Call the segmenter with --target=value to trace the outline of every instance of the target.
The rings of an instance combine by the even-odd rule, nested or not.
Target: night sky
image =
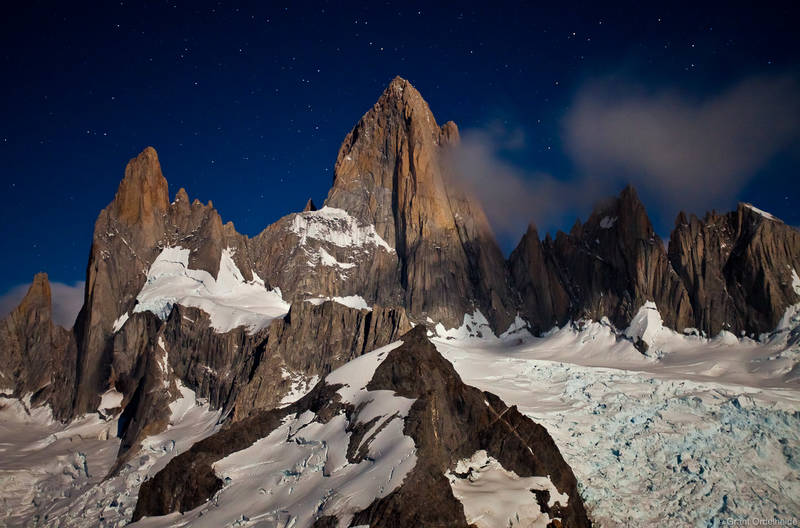
[[[752,202],[794,225],[800,225],[798,169],[800,164],[798,11],[789,4],[758,3],[758,9],[722,7],[601,7],[591,4],[545,8],[498,2],[446,7],[380,2],[349,8],[333,3],[292,4],[288,7],[232,3],[98,2],[88,7],[71,2],[35,3],[26,7],[5,7],[2,21],[0,151],[4,259],[0,259],[0,294],[29,282],[35,271],[48,271],[52,280],[70,285],[83,280],[95,216],[112,200],[127,161],[148,145],[156,147],[172,194],[185,186],[191,199],[212,200],[225,221],[232,220],[240,231],[252,236],[283,215],[301,209],[309,196],[321,204],[331,183],[336,155],[342,140],[396,74],[407,78],[425,96],[440,124],[452,119],[460,126],[469,153],[503,176],[498,181],[526,189],[509,197],[502,190],[487,198],[487,206],[506,254],[532,219],[545,231],[568,228],[578,215],[585,219],[593,201],[619,192],[627,180],[636,184],[660,234],[667,237],[678,210],[734,209],[737,199]],[[501,203],[522,196],[532,200],[504,208]]]

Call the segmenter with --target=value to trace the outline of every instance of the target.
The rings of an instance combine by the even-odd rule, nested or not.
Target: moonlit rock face
[[[216,279],[205,270],[188,269],[189,250],[178,247],[168,247],[161,252],[149,269],[147,282],[137,297],[137,304],[133,312],[151,311],[164,321],[168,317],[174,304],[197,307],[209,314],[213,328],[222,334],[240,326],[245,326],[250,334],[263,329],[275,318],[283,316],[288,312],[289,304],[283,301],[279,290],[267,291],[262,280],[255,276],[253,281],[246,282],[232,258],[233,252],[228,248],[222,252],[219,271]]]
[[[474,452],[471,458],[458,461],[455,471],[449,471],[445,473],[454,495],[463,505],[467,522],[481,528],[511,527],[532,528],[546,528],[552,520],[546,513],[542,512],[533,490],[549,492],[548,506],[552,508],[557,502],[566,507],[569,496],[559,492],[548,477],[521,477],[512,471],[507,470],[484,450]]]

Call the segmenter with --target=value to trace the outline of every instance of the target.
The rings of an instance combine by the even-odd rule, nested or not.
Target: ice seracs
[[[244,325],[250,333],[263,329],[275,318],[283,316],[288,312],[289,304],[283,301],[280,290],[267,291],[262,280],[255,273],[252,281],[245,281],[240,271],[233,260],[233,252],[230,248],[222,251],[217,279],[204,270],[189,269],[188,264],[190,250],[179,247],[168,247],[163,249],[148,271],[147,281],[138,296],[134,312],[151,311],[164,321],[168,317],[174,304],[200,308],[210,316],[212,327],[218,332],[223,333]]]
[[[779,329],[757,341],[726,332],[711,339],[695,335],[684,335],[662,328],[656,306],[646,303],[624,333],[607,322],[578,321],[540,336],[513,343],[488,340],[433,338],[438,350],[451,362],[465,382],[496,394],[548,429],[573,470],[596,526],[617,526],[629,524],[648,526],[669,522],[687,525],[720,526],[722,519],[785,516],[800,510],[800,484],[793,478],[800,455],[800,440],[797,404],[800,399],[800,349],[787,338],[800,326],[799,312],[788,313]],[[648,358],[633,346],[634,338],[650,340],[650,351],[662,351],[658,358]]]

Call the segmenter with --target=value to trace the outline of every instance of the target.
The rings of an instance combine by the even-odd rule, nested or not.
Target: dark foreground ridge
[[[559,492],[568,495],[567,504],[548,506],[549,494],[531,491],[531,497],[554,522],[549,526],[580,527],[591,525],[578,492],[575,477],[546,430],[504,403],[496,396],[464,384],[450,363],[441,356],[427,337],[424,327],[418,326],[401,337],[403,344],[388,353],[365,388],[370,391],[385,390],[415,400],[405,420],[404,434],[412,438],[416,448],[416,464],[397,489],[354,514],[350,526],[367,525],[372,527],[469,526],[461,502],[454,496],[445,473],[454,469],[459,460],[471,457],[477,450],[484,450],[507,470],[521,476],[548,476]],[[146,516],[164,515],[174,511],[186,512],[200,506],[221,490],[215,501],[224,506],[224,483],[213,473],[213,462],[248,447],[271,432],[288,416],[297,416],[307,411],[314,413],[314,421],[326,423],[341,412],[347,416],[358,446],[363,434],[357,420],[359,409],[342,402],[336,392],[342,385],[329,385],[323,380],[308,395],[289,407],[263,412],[232,424],[178,456],[140,488],[134,521]],[[336,526],[335,518],[320,516],[314,526]],[[348,449],[348,461],[359,461],[359,452]]]

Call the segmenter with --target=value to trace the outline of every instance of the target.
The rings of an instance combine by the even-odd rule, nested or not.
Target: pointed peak
[[[315,204],[311,198],[309,198],[303,210],[303,212],[307,212],[316,211],[317,209],[316,205]]]
[[[417,90],[413,86],[409,81],[399,76],[395,76],[383,92],[383,96],[398,96],[402,97],[407,89],[405,88],[410,88],[414,92],[418,94]]]
[[[458,145],[460,142],[460,135],[458,127],[453,121],[449,121],[440,127],[440,143],[450,145]]]
[[[431,118],[433,117],[427,103],[423,98],[419,91],[407,80],[398,76],[393,79],[382,93],[375,107],[385,112],[389,112],[398,110],[402,110],[406,118],[413,116],[416,112],[419,116],[425,115]]]
[[[25,296],[17,307],[15,311],[26,313],[30,312],[31,310],[45,308],[49,310],[51,306],[51,290],[48,276],[44,271],[36,274]]]
[[[154,148],[148,146],[136,157],[131,159],[126,166],[124,178],[120,184],[112,206],[114,212],[119,219],[131,225],[141,222],[151,222],[156,211],[166,211],[169,203],[167,181],[163,176],[157,154]]]
[[[188,194],[186,190],[182,187],[181,187],[176,194],[175,198],[175,202],[178,203],[184,203],[188,205],[190,202]]]
[[[50,286],[48,274],[44,272],[40,272],[35,275],[31,285],[28,291],[27,295],[31,295],[33,293],[46,295],[49,299],[50,295]]]
[[[639,196],[636,190],[633,185],[627,184],[623,190],[621,191],[619,196],[620,200],[637,202],[641,202]]]

